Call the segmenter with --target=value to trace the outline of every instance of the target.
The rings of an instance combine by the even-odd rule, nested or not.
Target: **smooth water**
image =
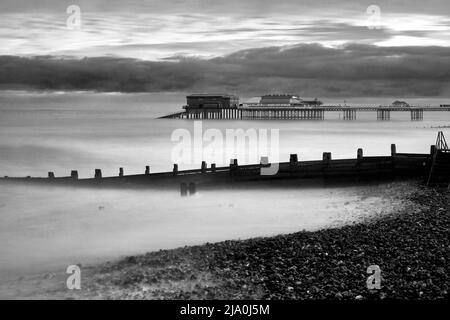
[[[176,191],[101,190],[0,184],[0,277],[9,277],[32,271],[39,271],[76,263],[85,263],[153,250],[214,241],[278,234],[306,229],[311,230],[354,221],[385,208],[376,198],[361,198],[359,187],[293,189],[204,191],[191,198],[181,199]],[[54,171],[57,176],[66,176],[75,168],[81,177],[92,177],[95,168],[102,168],[104,176],[117,175],[119,167],[124,167],[126,174],[143,173],[146,165],[150,165],[152,172],[172,170],[172,151],[177,142],[170,139],[174,130],[185,129],[193,133],[193,122],[189,120],[161,120],[156,117],[179,110],[184,103],[184,94],[130,94],[2,92],[0,96],[0,175],[17,176],[46,176],[48,171]],[[279,129],[279,159],[287,162],[290,153],[298,153],[301,160],[320,159],[324,151],[332,152],[333,158],[355,157],[357,148],[363,148],[365,155],[390,155],[390,143],[396,143],[398,152],[426,153],[434,142],[439,129],[450,137],[450,112],[424,113],[424,121],[410,121],[410,113],[391,113],[391,121],[376,121],[376,113],[358,113],[357,121],[342,121],[338,113],[328,114],[325,121],[248,121],[212,120],[202,122],[203,131],[216,128],[225,135],[226,129]],[[448,99],[421,99],[420,104],[447,103]],[[218,158],[217,165],[228,164],[224,145]],[[180,169],[198,167],[200,163],[180,163]],[[238,163],[246,163],[248,158],[238,150]],[[364,103],[373,103],[373,99],[364,99]],[[389,98],[379,103],[395,100]]]

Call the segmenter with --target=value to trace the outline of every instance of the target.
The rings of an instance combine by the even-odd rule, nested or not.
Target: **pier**
[[[339,113],[339,118],[345,120],[356,120],[359,112],[368,112],[376,114],[376,119],[381,121],[390,120],[392,112],[403,112],[410,113],[410,117],[412,121],[416,121],[423,120],[424,112],[450,112],[450,105],[441,104],[439,107],[426,106],[413,106],[403,101],[395,101],[390,105],[340,105],[332,104],[324,105],[319,99],[303,99],[293,95],[287,94],[266,95],[261,97],[260,102],[254,103],[239,103],[239,97],[227,94],[194,94],[186,97],[186,104],[181,111],[176,112],[160,117],[162,119],[182,119],[205,120],[324,120],[327,113]]]
[[[390,120],[392,112],[403,112],[410,113],[410,120],[417,121],[423,120],[424,112],[450,112],[450,107],[395,107],[385,106],[373,107],[361,106],[357,107],[339,106],[331,106],[297,107],[293,106],[247,105],[225,108],[194,107],[185,106],[183,111],[181,111],[160,117],[162,119],[226,120],[324,120],[326,113],[338,112],[342,115],[342,120],[356,120],[359,112],[368,112],[376,114],[376,119],[381,121]]]
[[[209,166],[203,160],[198,169],[188,170],[180,170],[178,164],[173,164],[173,170],[168,172],[151,173],[148,165],[142,174],[126,175],[122,167],[117,176],[103,177],[101,169],[95,169],[93,178],[79,179],[77,170],[72,170],[71,175],[66,177],[55,177],[54,172],[49,172],[46,178],[33,178],[29,176],[21,178],[5,177],[0,179],[0,182],[33,182],[46,184],[91,187],[158,187],[180,188],[183,195],[196,193],[196,186],[216,186],[234,184],[243,182],[292,181],[301,181],[307,179],[345,179],[372,179],[421,178],[429,185],[450,186],[450,151],[441,132],[440,131],[436,144],[431,146],[430,153],[419,154],[405,153],[398,153],[395,143],[391,145],[391,156],[365,156],[362,148],[357,149],[353,159],[333,159],[331,152],[324,152],[321,160],[301,161],[298,154],[291,154],[288,162],[283,162],[272,164],[261,158],[260,164],[239,165],[237,159],[231,159],[229,166],[218,167],[214,163]],[[274,164],[278,169],[272,174],[267,175],[264,171]]]
[[[224,119],[228,120],[233,119],[247,120],[252,119],[256,119],[260,120],[267,119],[272,119],[295,120],[306,119],[311,120],[315,119],[319,120],[324,119],[324,110],[318,109],[278,108],[274,109],[266,108],[239,108],[217,109],[195,109],[189,108],[184,112],[180,112],[161,118],[173,118],[196,119]]]

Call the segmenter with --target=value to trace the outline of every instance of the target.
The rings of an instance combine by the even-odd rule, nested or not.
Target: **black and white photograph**
[[[450,276],[450,1],[446,0],[315,0],[35,0],[0,0],[0,300],[117,300],[176,301],[177,305],[166,305],[167,317],[181,319],[229,318],[268,319],[277,314],[276,301],[291,301],[290,309],[306,301],[341,304],[425,301],[449,301]]]

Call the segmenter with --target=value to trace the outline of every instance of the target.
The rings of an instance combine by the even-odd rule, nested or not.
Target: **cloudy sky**
[[[39,73],[43,66],[57,72],[61,69],[70,74],[74,70],[87,70],[98,65],[97,57],[111,65],[120,63],[128,77],[122,81],[137,80],[136,90],[158,90],[142,72],[142,68],[165,77],[167,87],[182,89],[204,88],[205,82],[216,75],[214,86],[232,86],[233,82],[271,87],[274,82],[298,86],[311,79],[320,81],[320,74],[326,81],[332,72],[336,82],[362,78],[368,81],[407,79],[420,87],[418,80],[431,89],[439,81],[439,95],[447,91],[448,70],[450,50],[450,4],[448,0],[419,1],[415,0],[361,0],[277,0],[152,0],[148,1],[64,0],[0,0],[0,71],[20,70],[15,78],[0,75],[0,86],[23,84],[28,76],[22,69],[31,61],[34,68],[33,81],[42,82],[43,75]],[[97,70],[103,90],[121,90],[121,84],[106,84],[108,75],[105,70]],[[80,7],[80,26],[73,24],[72,13],[66,13],[70,4]],[[82,82],[80,78],[68,79],[59,79],[68,82],[67,86],[77,88]],[[252,77],[244,77],[244,70],[260,74]],[[376,69],[387,65],[391,70],[380,71]],[[437,70],[440,78],[433,79],[431,74]],[[83,66],[78,63],[82,57],[88,57]],[[64,57],[64,65],[54,57]],[[192,84],[185,87],[183,77]],[[436,89],[422,93],[436,94]],[[224,79],[224,72],[230,77]],[[135,63],[141,63],[137,69]]]
[[[341,0],[315,1],[293,0],[276,1],[258,0],[169,0],[151,1],[59,0],[1,0],[0,29],[0,55],[63,55],[86,56],[113,55],[152,60],[178,55],[184,55],[208,57],[223,55],[243,49],[273,46],[294,45],[300,43],[319,43],[325,46],[337,46],[350,42],[373,44],[379,46],[450,46],[450,4],[448,0],[420,1],[411,0],[383,1],[346,1]],[[67,26],[67,8],[73,3],[80,8],[81,27],[70,30]],[[367,10],[372,3],[381,8],[378,21],[375,11]]]

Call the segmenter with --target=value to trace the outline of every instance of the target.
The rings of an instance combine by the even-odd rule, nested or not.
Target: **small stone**
[[[136,258],[133,256],[129,256],[131,257],[127,257],[126,260],[127,262],[133,264],[137,262]]]
[[[354,298],[357,300],[362,300],[363,298],[363,296],[362,295],[358,295]]]

